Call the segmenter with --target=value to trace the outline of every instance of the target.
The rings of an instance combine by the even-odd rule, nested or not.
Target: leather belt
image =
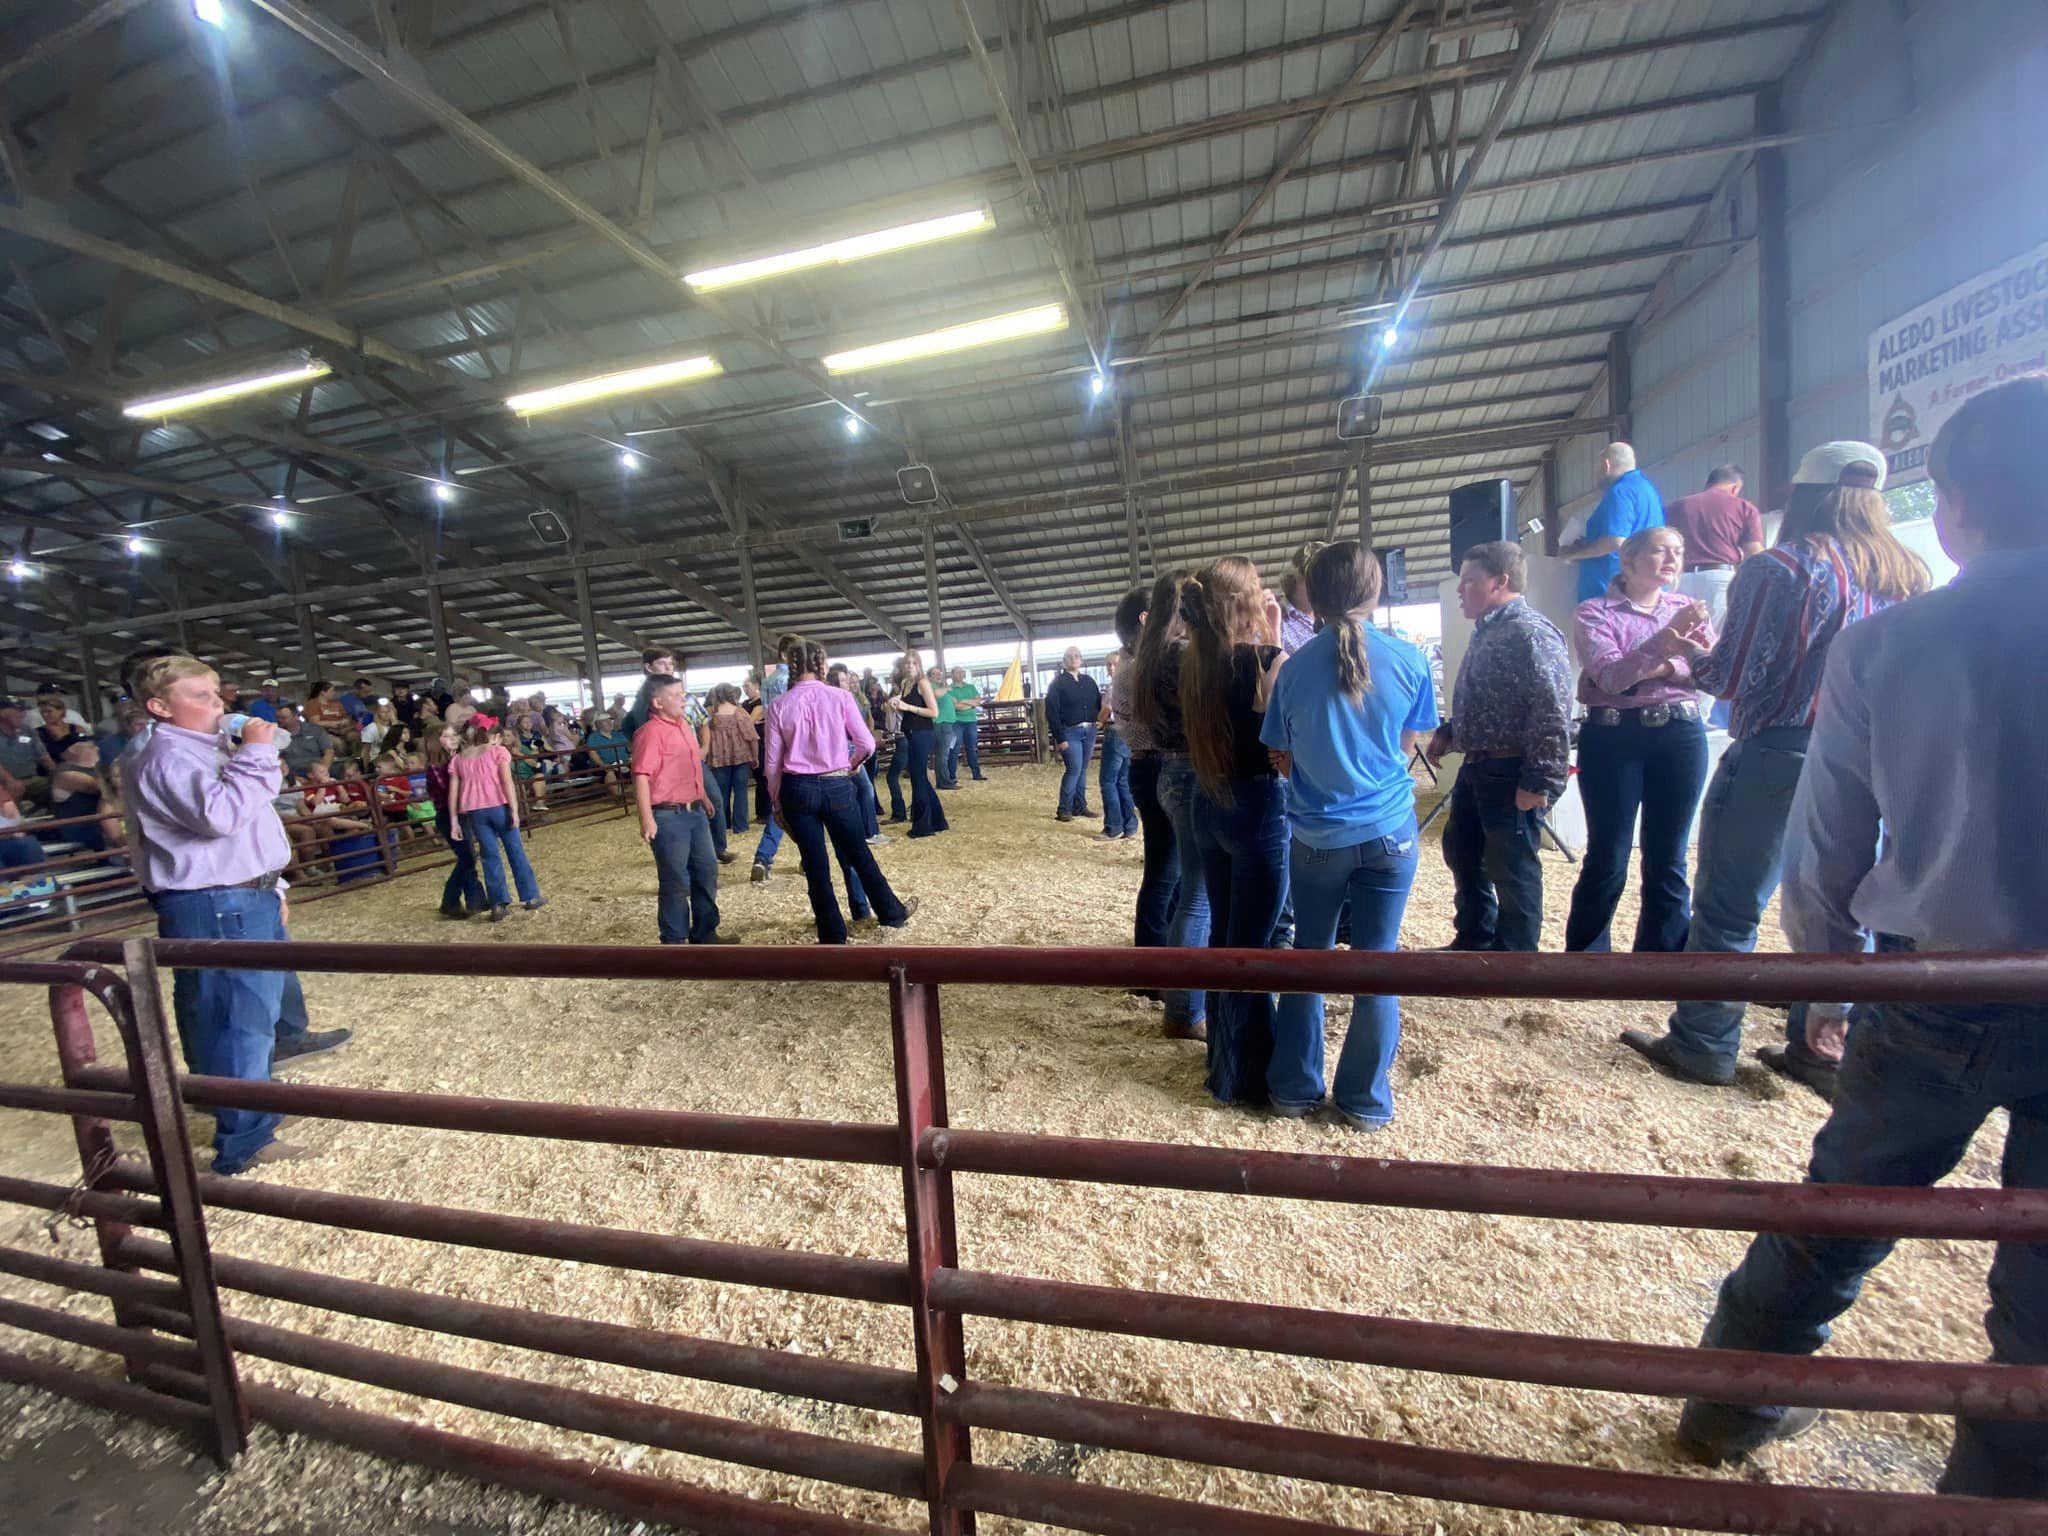
[[[682,812],[695,809],[694,803],[666,802],[654,803],[650,808],[654,813],[660,813],[665,811],[674,812]]]
[[[244,889],[265,890],[276,889],[281,879],[280,872],[272,872],[248,880],[194,888],[179,888],[151,893],[153,895],[188,894],[211,890],[240,890]]]
[[[1673,702],[1646,705],[1627,709],[1600,707],[1589,708],[1585,717],[1585,724],[1612,727],[1624,724],[1625,717],[1638,716],[1638,723],[1647,728],[1660,728],[1674,721],[1697,722],[1701,716],[1694,702]]]

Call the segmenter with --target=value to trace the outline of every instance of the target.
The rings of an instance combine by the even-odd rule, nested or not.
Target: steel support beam
[[[1792,476],[1789,424],[1791,389],[1791,320],[1787,174],[1783,150],[1768,147],[1756,155],[1758,267],[1759,410],[1758,421],[1759,453],[1758,486],[1772,505]],[[1776,89],[1761,94],[1756,103],[1756,128],[1760,138],[1782,130],[1782,107]]]
[[[928,523],[923,530],[923,555],[929,626],[929,640],[934,653],[934,664],[942,668],[946,666],[944,630],[939,588],[935,535],[932,527]]]

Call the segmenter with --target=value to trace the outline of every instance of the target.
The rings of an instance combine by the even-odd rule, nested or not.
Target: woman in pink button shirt
[[[1621,569],[1605,592],[1576,608],[1572,646],[1581,667],[1577,696],[1587,711],[1579,737],[1578,782],[1587,822],[1587,846],[1567,918],[1566,949],[1573,951],[1608,951],[1609,925],[1623,888],[1639,810],[1641,814],[1642,887],[1634,950],[1671,953],[1685,949],[1691,914],[1686,851],[1707,768],[1706,744],[1690,670],[1677,634],[1702,631],[1707,623],[1704,607],[1672,591],[1684,570],[1684,541],[1674,528],[1654,527],[1632,535],[1621,548]]]
[[[823,647],[794,635],[784,642],[781,656],[791,680],[787,690],[768,705],[765,727],[764,778],[775,819],[797,843],[821,944],[844,944],[848,929],[830,879],[833,854],[847,878],[850,898],[863,897],[885,929],[906,927],[918,903],[901,901],[891,889],[867,844],[850,766],[875,752],[875,741],[851,693],[823,682],[826,661]]]

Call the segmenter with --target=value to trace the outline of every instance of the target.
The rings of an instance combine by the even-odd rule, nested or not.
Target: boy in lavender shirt
[[[290,844],[272,801],[282,786],[274,723],[253,717],[244,725],[242,746],[232,751],[220,732],[223,709],[215,673],[193,657],[172,654],[148,663],[141,677],[141,697],[155,729],[127,762],[126,815],[135,872],[157,915],[160,938],[280,940],[286,936],[277,874],[289,860]],[[196,1074],[268,1081],[285,980],[282,971],[177,970],[173,990],[175,1016],[187,1067]],[[255,1163],[303,1156],[303,1150],[275,1141],[276,1113],[223,1108],[216,1111],[214,1172],[232,1175]]]

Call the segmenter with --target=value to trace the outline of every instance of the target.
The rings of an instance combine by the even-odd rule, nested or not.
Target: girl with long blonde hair
[[[1278,600],[1264,590],[1254,563],[1233,555],[1210,564],[1182,589],[1180,610],[1190,636],[1180,663],[1180,705],[1196,787],[1193,832],[1210,906],[1210,947],[1265,949],[1271,945],[1286,904],[1288,825],[1282,788],[1260,734],[1268,691],[1280,662]],[[1273,1055],[1276,1003],[1272,993],[1215,993],[1208,998],[1208,1092],[1222,1104],[1268,1104],[1267,1078]]]

